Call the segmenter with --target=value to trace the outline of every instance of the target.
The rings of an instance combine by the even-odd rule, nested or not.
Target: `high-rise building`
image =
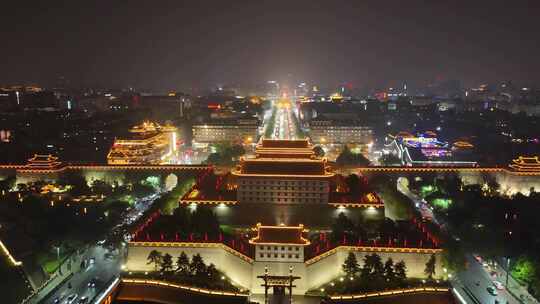
[[[367,145],[373,142],[373,131],[371,127],[363,125],[359,121],[343,120],[333,120],[321,118],[319,119],[314,119],[310,121],[310,135],[311,139],[314,144],[362,144]]]
[[[192,126],[193,136],[193,142],[194,146],[201,145],[205,145],[217,142],[230,142],[244,144],[256,143],[259,133],[259,120],[255,118],[242,118],[240,119],[217,119],[209,120],[203,123],[194,125]]]

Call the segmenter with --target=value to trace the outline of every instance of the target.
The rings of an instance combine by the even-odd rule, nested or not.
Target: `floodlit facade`
[[[251,239],[249,243],[255,246],[255,261],[260,262],[304,262],[304,247],[310,244],[309,240],[306,239],[302,236],[305,231],[303,225],[295,226],[264,226],[260,224],[256,224],[257,236]]]
[[[324,204],[328,203],[330,183],[331,179],[334,175],[325,159],[316,158],[308,140],[275,140],[263,139],[256,147],[256,158],[250,159],[242,158],[240,164],[231,172],[237,179],[237,198],[239,203],[261,203],[294,204],[302,203],[309,204]]]
[[[356,122],[346,121],[322,120],[312,120],[310,123],[310,135],[311,139],[314,144],[363,144],[367,145],[373,142],[373,131],[371,127],[363,126]]]
[[[354,253],[361,267],[365,256],[374,253],[380,255],[383,261],[391,258],[395,261],[404,261],[407,266],[407,277],[426,278],[424,271],[426,263],[434,253],[437,259],[435,277],[436,279],[444,277],[440,255],[442,250],[438,248],[430,248],[398,247],[342,245],[324,250],[314,256],[309,257],[304,255],[304,251],[310,250],[309,246],[314,246],[304,236],[307,230],[302,225],[294,226],[264,226],[259,224],[254,229],[258,234],[249,240],[249,246],[255,246],[254,256],[250,256],[247,252],[243,253],[233,248],[231,242],[182,242],[160,241],[131,241],[128,245],[128,257],[126,263],[126,271],[142,272],[154,270],[154,265],[148,262],[148,256],[152,250],[177,257],[183,252],[190,258],[199,253],[206,263],[213,263],[220,270],[226,273],[229,279],[237,286],[250,290],[251,294],[264,294],[263,281],[262,277],[268,275],[274,282],[284,280],[293,275],[297,278],[294,282],[293,295],[303,295],[308,291],[343,277],[342,266],[350,252]]]
[[[167,164],[174,156],[176,152],[177,131],[176,127],[169,125],[162,125],[152,122],[145,122],[130,129],[130,135],[126,138],[116,138],[107,157],[108,164],[113,165],[148,164]]]
[[[235,120],[228,119],[224,120],[219,120],[211,121],[201,124],[193,125],[192,129],[193,133],[193,145],[205,145],[217,142],[233,142],[245,144],[250,144],[256,142],[259,134],[259,123],[258,119],[241,119]]]

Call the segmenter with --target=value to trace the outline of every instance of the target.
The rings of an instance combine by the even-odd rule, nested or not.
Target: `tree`
[[[397,156],[393,154],[384,154],[386,155],[382,155],[379,159],[380,164],[384,166],[398,166],[402,164],[401,159]]]
[[[217,217],[215,213],[208,207],[201,206],[203,207],[199,207],[192,213],[190,222],[192,231],[200,234],[207,233],[211,235],[215,235],[219,234],[219,222]]]
[[[436,272],[435,268],[436,264],[436,258],[434,254],[432,254],[427,262],[426,261],[424,273],[427,275],[429,280],[432,280],[433,278],[433,274],[434,276]]]
[[[356,275],[360,268],[356,258],[356,256],[353,252],[349,252],[348,256],[344,262],[342,266],[343,271],[348,277],[352,277]]]
[[[206,266],[200,254],[197,254],[192,257],[192,260],[189,266],[189,270],[191,274],[197,277],[200,277],[206,274]]]
[[[212,263],[207,267],[206,271],[208,278],[211,282],[216,282],[220,279],[220,275],[219,272],[213,263]]]
[[[376,290],[380,289],[385,285],[384,270],[384,266],[382,262],[381,258],[378,254],[374,253],[364,257],[364,263],[360,273],[361,280],[365,287],[364,290]]]
[[[518,259],[512,268],[511,272],[513,276],[517,279],[522,281],[528,283],[532,282],[535,276],[536,268],[534,263],[528,256],[522,255]]]
[[[384,265],[384,276],[386,281],[392,284],[393,282],[394,284],[396,277],[395,279],[394,264],[392,258],[388,258]]]
[[[15,186],[16,178],[16,176],[15,175],[11,175],[0,181],[0,190],[7,191],[11,189]]]
[[[361,182],[359,177],[355,174],[352,174],[345,178],[345,181],[349,189],[349,192],[354,195],[356,195],[360,194],[361,190]]]
[[[167,273],[171,272],[173,268],[173,264],[172,257],[170,254],[166,253],[161,260],[161,264],[160,262],[161,267],[161,271]]]
[[[443,267],[447,268],[447,271],[452,272],[457,272],[461,271],[465,269],[466,261],[466,254],[464,249],[462,245],[456,241],[450,238],[444,242],[444,246],[442,255],[441,260]]]
[[[335,240],[339,240],[343,237],[344,233],[353,231],[354,229],[354,225],[350,219],[342,212],[340,212],[338,216],[332,225],[332,238]]]
[[[406,274],[407,270],[405,262],[402,259],[401,261],[395,264],[394,267],[394,271],[396,279],[396,281],[399,285],[400,286],[404,286],[405,282],[407,278]]]
[[[190,264],[189,259],[185,252],[183,250],[180,255],[178,257],[176,263],[176,270],[179,274],[184,276],[188,276],[190,272]]]
[[[85,178],[81,174],[77,172],[68,170],[60,176],[58,180],[58,184],[64,186],[72,186],[71,194],[75,195],[79,195],[88,193],[90,189]]]
[[[314,152],[316,157],[323,157],[325,156],[325,152],[323,148],[320,146],[315,146],[313,149]]]
[[[109,195],[111,192],[112,194],[112,186],[106,182],[102,180],[96,179],[91,184],[91,191],[96,194],[98,194]]]
[[[156,250],[152,250],[149,254],[147,258],[147,265],[153,263],[154,265],[155,271],[157,271],[158,265],[160,265],[162,257],[162,255],[160,252]]]
[[[363,166],[367,166],[371,163],[370,162],[365,156],[360,153],[352,153],[349,148],[345,145],[342,151],[338,157],[336,159],[336,163],[339,165],[350,165]]]
[[[233,159],[236,159],[241,156],[245,154],[246,152],[243,146],[241,145],[235,144],[237,145],[232,145],[230,148],[230,153]]]
[[[378,281],[383,281],[384,275],[384,265],[383,265],[381,257],[377,254],[373,253],[375,254],[372,254],[373,264],[373,277]]]

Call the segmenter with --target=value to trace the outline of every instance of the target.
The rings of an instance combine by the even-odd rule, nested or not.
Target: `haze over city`
[[[537,71],[539,67],[536,21],[538,1],[518,1],[511,4],[506,1],[480,1],[469,2],[382,1],[275,1],[260,3],[249,1],[222,2],[218,1],[169,1],[132,3],[49,1],[45,3],[11,2],[3,10],[5,14],[1,21],[4,43],[0,55],[4,60],[1,83],[27,82],[53,85],[57,77],[64,76],[78,86],[97,86],[134,87],[157,90],[184,89],[202,89],[219,84],[252,85],[258,80],[299,81],[316,82],[330,87],[347,81],[357,87],[372,87],[395,86],[403,80],[415,85],[426,85],[438,79],[459,79],[467,86],[475,86],[485,82],[511,80],[528,85],[540,81]]]

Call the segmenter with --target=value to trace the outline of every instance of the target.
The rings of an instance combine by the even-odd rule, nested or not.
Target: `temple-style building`
[[[256,147],[255,158],[242,158],[239,165],[230,173],[237,178],[237,197],[239,203],[266,203],[289,204],[301,203],[306,204],[324,204],[328,203],[331,180],[335,175],[328,165],[326,159],[315,157],[312,147],[308,140],[275,140],[263,139]]]
[[[540,161],[538,156],[528,157],[520,156],[516,159],[513,159],[511,164],[508,166],[513,170],[518,172],[527,173],[539,173],[540,171]]]
[[[304,247],[310,244],[309,240],[308,240],[303,237],[303,233],[307,232],[302,225],[296,226],[264,226],[259,223],[256,228],[257,236],[251,239],[249,243],[255,246],[255,261],[268,262],[304,262]]]
[[[440,260],[441,249],[429,237],[419,230],[418,238],[406,240],[373,241],[367,240],[360,241],[344,239],[333,242],[319,234],[308,236],[308,232],[303,225],[290,226],[280,225],[275,226],[258,224],[252,230],[251,237],[237,235],[233,237],[218,237],[178,239],[173,231],[163,231],[165,237],[154,235],[147,229],[155,223],[148,222],[132,236],[132,240],[128,244],[128,254],[125,271],[142,274],[146,272],[155,271],[154,265],[148,262],[148,256],[153,250],[176,257],[183,252],[190,258],[199,253],[206,263],[213,263],[219,269],[224,272],[235,285],[250,291],[252,299],[262,303],[269,294],[285,295],[284,288],[290,288],[287,294],[302,295],[309,291],[344,277],[342,266],[349,253],[353,252],[361,265],[365,255],[376,253],[384,260],[391,258],[395,261],[404,261],[407,266],[407,277],[425,278],[424,268],[426,263],[434,253],[437,259],[436,277],[441,278],[444,274]]]
[[[34,156],[28,160],[26,165],[27,169],[42,170],[56,170],[62,167],[62,162],[59,161],[59,158],[50,154],[45,155],[35,154],[34,155]]]
[[[173,158],[176,151],[176,127],[169,125],[161,125],[151,122],[145,122],[140,125],[135,126],[129,130],[129,135],[122,138],[116,138],[107,156],[107,163],[110,165],[124,165],[147,164],[167,164]]]

